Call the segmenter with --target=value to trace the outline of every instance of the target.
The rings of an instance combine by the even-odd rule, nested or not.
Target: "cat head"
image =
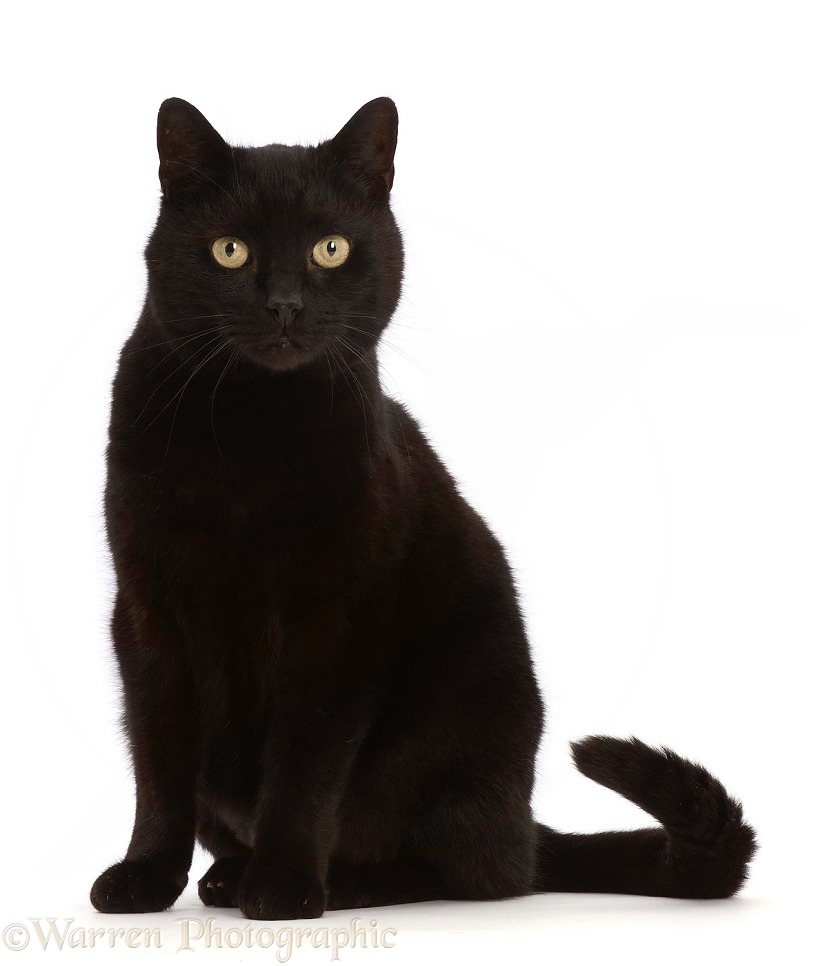
[[[389,203],[398,122],[395,105],[387,98],[374,99],[359,110],[334,138],[313,147],[274,145],[247,148],[229,146],[195,107],[179,98],[164,101],[157,120],[162,202],[157,223],[146,250],[150,310],[171,338],[207,334],[230,343],[255,364],[269,370],[292,370],[338,355],[347,365],[353,365],[373,348],[399,302],[404,249]]]

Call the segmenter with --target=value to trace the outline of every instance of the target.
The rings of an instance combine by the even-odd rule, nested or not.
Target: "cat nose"
[[[303,309],[303,303],[301,297],[297,295],[289,295],[284,299],[273,297],[267,301],[267,307],[273,318],[283,325],[284,330],[287,325],[291,323],[295,317]]]

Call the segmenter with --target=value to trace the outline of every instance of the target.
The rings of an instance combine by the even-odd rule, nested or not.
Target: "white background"
[[[3,41],[2,449],[2,603],[3,867],[0,924],[51,915],[87,927],[131,922],[165,929],[163,955],[176,955],[178,915],[204,916],[193,889],[162,917],[101,917],[86,901],[91,881],[127,847],[133,791],[117,722],[119,695],[106,632],[112,587],[100,511],[109,386],[120,346],[137,318],[145,287],[141,251],[158,209],[154,117],[165,96],[189,98],[233,143],[314,142],[332,135],[363,102],[382,93],[394,97],[402,115],[393,202],[408,247],[405,295],[382,355],[390,386],[420,419],[465,492],[504,540],[518,577],[550,716],[534,803],[541,819],[567,830],[636,826],[645,816],[572,771],[566,743],[587,733],[634,734],[702,761],[741,799],[763,845],[741,900],[706,904],[618,897],[542,896],[486,906],[442,903],[378,911],[379,923],[399,929],[395,949],[346,951],[343,962],[514,961],[648,963],[790,960],[804,926],[804,864],[811,861],[809,800],[813,547],[814,192],[814,15],[808,3],[769,2],[412,4],[172,3],[130,5],[31,3],[6,12]],[[291,962],[330,962],[326,950],[300,949]],[[333,912],[325,924],[346,926],[351,915]],[[258,951],[212,952],[231,961]]]

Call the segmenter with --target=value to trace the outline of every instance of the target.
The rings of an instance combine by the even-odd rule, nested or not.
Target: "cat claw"
[[[234,907],[238,904],[236,898],[239,886],[247,861],[246,857],[230,857],[218,859],[199,882],[198,892],[201,900],[206,906],[227,907]]]

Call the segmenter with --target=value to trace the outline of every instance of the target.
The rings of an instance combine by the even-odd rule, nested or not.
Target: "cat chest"
[[[163,602],[176,629],[205,702],[229,715],[231,706],[239,705],[247,694],[261,701],[264,689],[286,677],[299,677],[328,664],[345,627],[346,602],[353,577],[342,556],[319,547],[301,548],[299,553],[262,556],[235,552],[209,533],[199,529],[166,530],[142,528],[137,548],[132,544],[121,553],[120,574],[130,584],[128,577],[138,572],[137,581],[146,597]]]

